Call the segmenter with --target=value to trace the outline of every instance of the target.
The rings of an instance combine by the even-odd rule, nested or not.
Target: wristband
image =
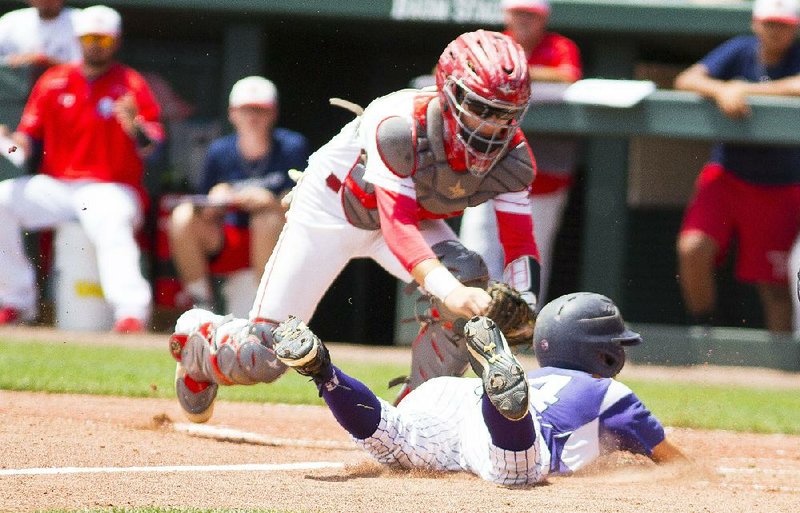
[[[463,285],[455,276],[443,266],[438,266],[426,274],[423,286],[429,293],[443,302],[452,292]]]

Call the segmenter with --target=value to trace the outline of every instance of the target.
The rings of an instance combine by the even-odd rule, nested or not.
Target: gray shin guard
[[[416,316],[422,325],[418,336],[412,348],[412,367],[407,386],[412,390],[428,379],[440,376],[462,376],[469,366],[468,355],[462,330],[466,319],[460,318],[445,308],[439,300],[430,297],[430,311]],[[488,281],[488,269],[479,254],[466,249],[457,239],[435,244],[432,249],[444,266],[466,285],[475,287],[486,288]]]
[[[271,332],[272,326],[261,323],[252,323],[236,320],[218,327],[210,335],[211,341],[198,332],[189,336],[183,349],[181,362],[188,375],[198,381],[210,381],[223,385],[249,385],[261,382],[273,382],[285,372],[286,366],[278,361],[274,353]]]

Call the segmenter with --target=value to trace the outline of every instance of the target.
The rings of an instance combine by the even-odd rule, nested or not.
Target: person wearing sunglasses
[[[0,18],[0,63],[10,67],[37,66],[43,69],[55,64],[78,61],[81,57],[81,50],[74,32],[74,20],[81,10],[64,6],[64,0],[28,0],[29,7],[8,12]]]
[[[29,320],[36,315],[35,273],[23,250],[21,232],[50,228],[69,221],[78,221],[95,247],[103,294],[114,310],[115,320],[114,330],[122,333],[143,331],[150,315],[151,289],[140,268],[140,251],[133,235],[145,217],[147,197],[143,183],[144,158],[164,137],[159,107],[148,85],[138,72],[116,61],[115,57],[121,41],[121,15],[107,6],[94,6],[82,10],[75,20],[75,31],[80,41],[82,61],[54,66],[46,71],[34,85],[16,132],[10,135],[16,147],[2,150],[20,151],[28,158],[41,147],[38,173],[0,182],[0,260],[0,325]]]

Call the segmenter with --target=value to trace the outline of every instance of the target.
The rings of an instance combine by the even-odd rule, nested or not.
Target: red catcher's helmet
[[[474,32],[462,34],[448,45],[439,59],[436,72],[436,83],[442,105],[448,156],[457,160],[463,156],[467,169],[475,175],[484,175],[501,159],[514,135],[527,108],[531,92],[530,79],[524,50],[508,36],[498,32],[479,30]]]

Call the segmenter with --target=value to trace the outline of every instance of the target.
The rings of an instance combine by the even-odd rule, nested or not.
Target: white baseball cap
[[[74,28],[76,36],[80,37],[84,35],[93,34],[108,35],[116,37],[120,35],[122,22],[120,14],[115,10],[109,7],[101,5],[84,8],[76,16],[74,20]]]
[[[753,8],[753,19],[760,21],[771,21],[795,25],[800,24],[800,7],[797,0],[755,0]]]
[[[250,76],[237,81],[232,87],[229,98],[229,106],[233,108],[244,106],[250,106],[273,107],[277,102],[277,90],[273,82],[261,76]]]
[[[551,8],[548,0],[502,0],[501,7],[505,10],[516,10],[532,12],[547,15],[550,13]]]

